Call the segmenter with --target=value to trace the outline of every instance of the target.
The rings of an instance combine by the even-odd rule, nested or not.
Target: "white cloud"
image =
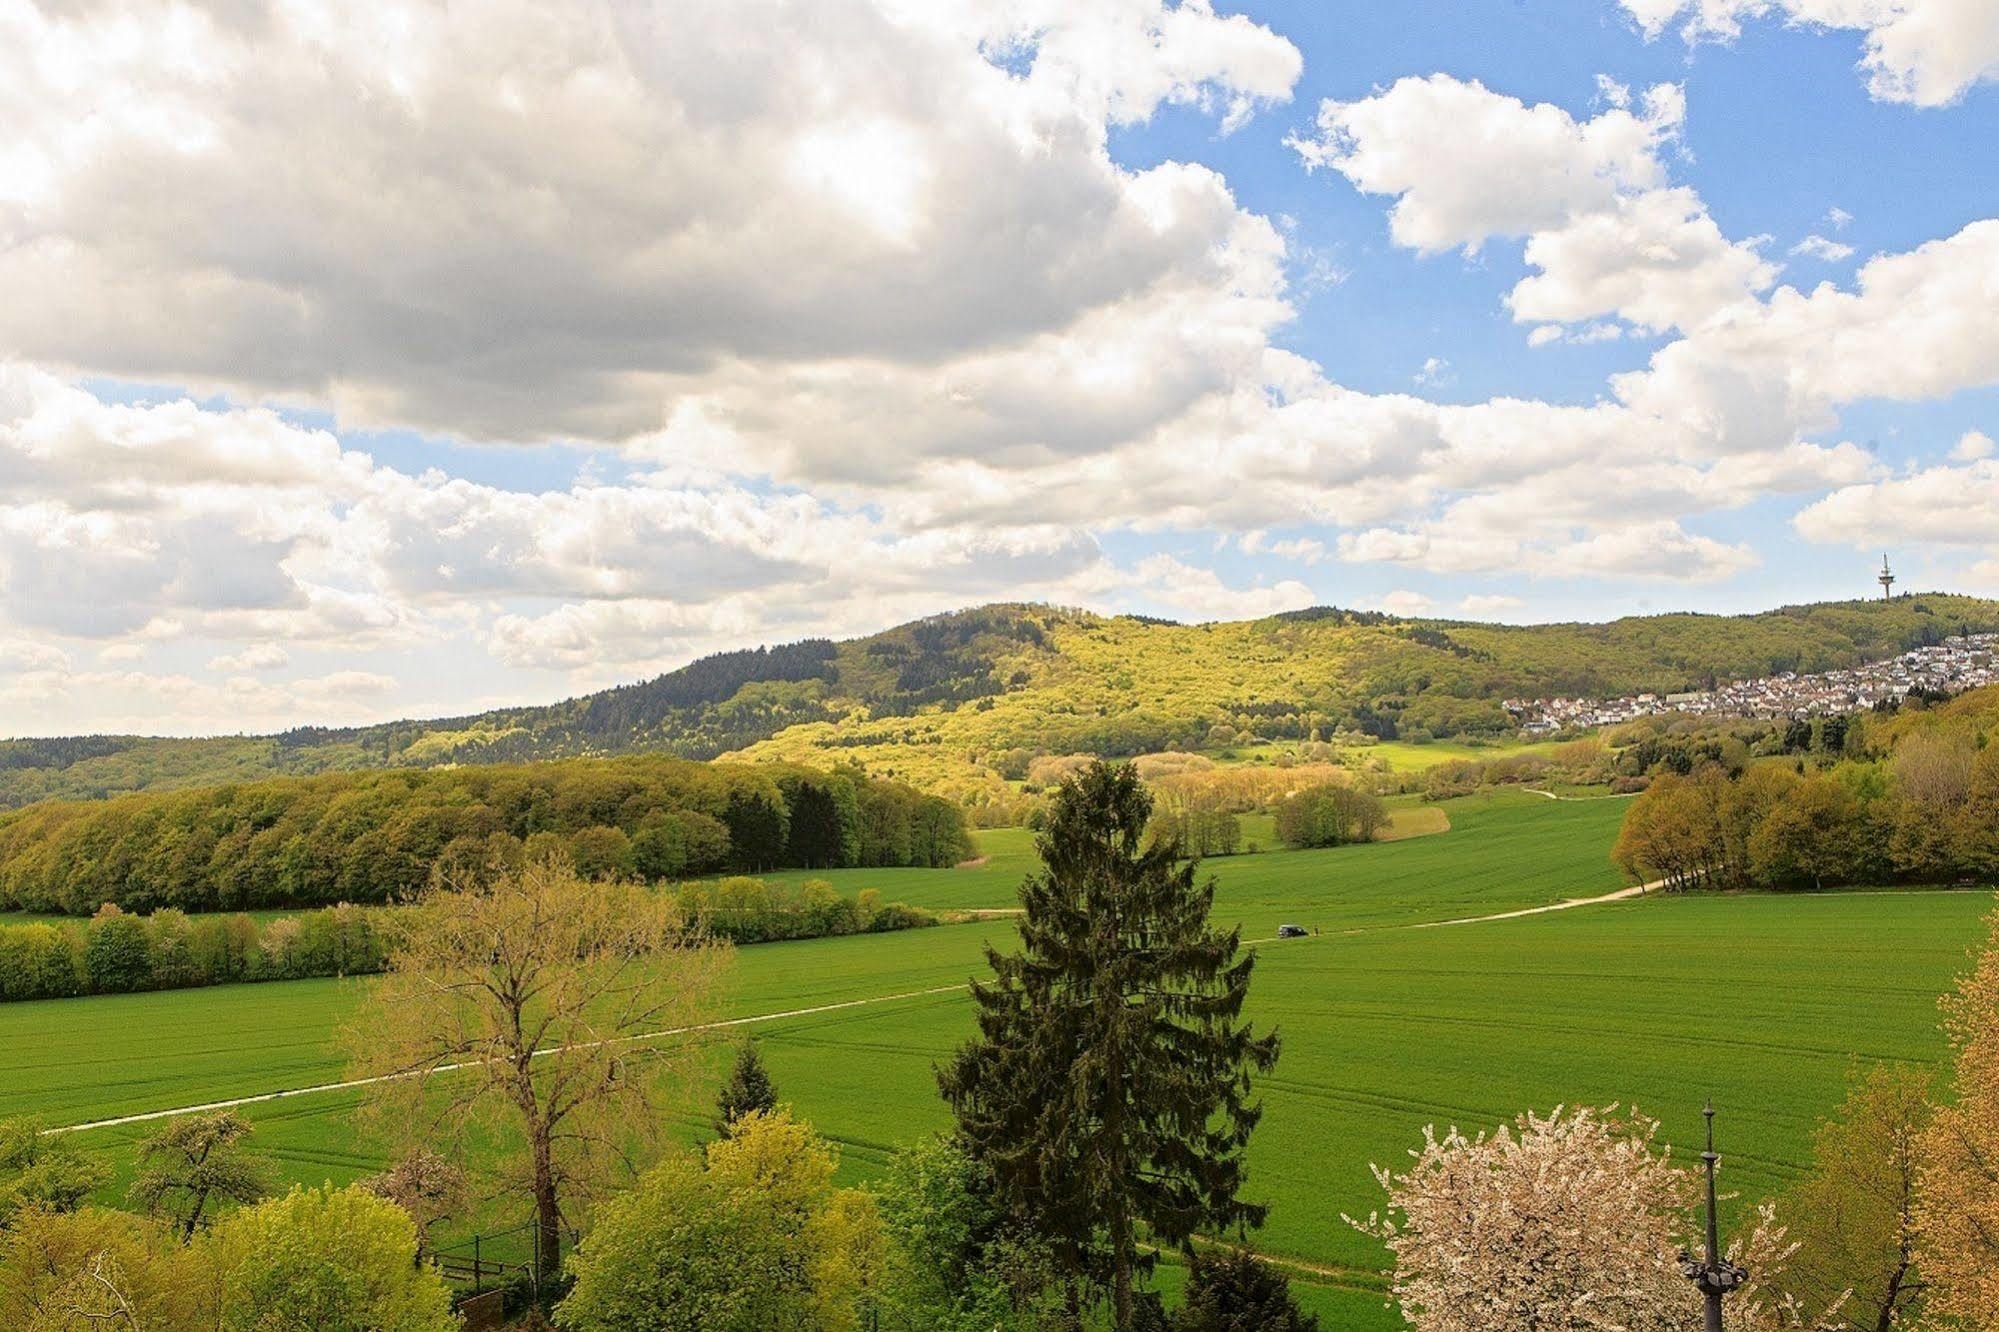
[[[1428,253],[1458,247],[1470,252],[1496,237],[1523,237],[1532,273],[1515,286],[1508,302],[1520,321],[1572,322],[1614,313],[1646,329],[1692,328],[1768,286],[1777,272],[1748,244],[1728,241],[1691,189],[1670,187],[1662,154],[1677,138],[1686,109],[1680,88],[1666,83],[1647,90],[1636,113],[1625,96],[1592,119],[1580,121],[1552,103],[1530,105],[1472,83],[1441,74],[1407,79],[1360,101],[1321,103],[1315,136],[1291,140],[1307,166],[1334,168],[1364,192],[1396,196],[1389,217],[1395,241]]]
[[[1020,0],[998,7],[969,0],[857,0],[800,10],[776,0],[652,9],[594,0],[551,6],[508,0],[474,9],[402,0],[339,9],[192,7],[170,0],[120,0],[86,8],[10,8],[0,19],[0,105],[18,187],[0,190],[0,233],[34,239],[0,249],[0,344],[27,358],[129,378],[306,397],[335,407],[344,425],[410,425],[483,440],[624,439],[660,429],[736,383],[749,393],[780,383],[834,398],[827,415],[862,414],[902,376],[963,391],[987,399],[1060,357],[1060,343],[1119,339],[1079,373],[1104,375],[1106,357],[1129,354],[1168,404],[1215,377],[1217,348],[1169,327],[1193,299],[1226,305],[1241,216],[1215,173],[1175,163],[1132,173],[1109,160],[1106,135],[1170,103],[1202,106],[1231,123],[1287,95],[1301,65],[1295,47],[1246,18],[1216,15],[1204,0]]]
[[[1853,214],[1836,205],[1829,208],[1825,216],[1826,222],[1835,230],[1844,230],[1853,220]]]
[[[1413,378],[1416,384],[1433,387],[1443,385],[1451,379],[1450,362],[1442,357],[1432,356],[1427,358]]]
[[[1467,616],[1482,619],[1496,619],[1522,607],[1525,603],[1521,598],[1506,594],[1470,594],[1459,603],[1459,610]]]
[[[391,653],[486,651],[488,672],[560,671],[582,688],[746,641],[854,631],[978,600],[1036,596],[1115,609],[1134,598],[1192,618],[1267,613],[1314,599],[1302,581],[1219,574],[1166,556],[1119,568],[1099,535],[1200,531],[1279,560],[1373,560],[1430,572],[1691,580],[1725,578],[1754,564],[1746,547],[1698,534],[1699,518],[1762,498],[1882,483],[1877,463],[1833,434],[1842,406],[1869,397],[1932,398],[1999,379],[1988,314],[1999,298],[1999,222],[1865,263],[1848,283],[1777,289],[1755,242],[1727,238],[1674,175],[1684,108],[1672,84],[1636,93],[1606,81],[1586,118],[1439,75],[1325,108],[1300,153],[1387,197],[1396,242],[1432,252],[1519,238],[1531,271],[1508,298],[1532,345],[1670,336],[1646,366],[1565,404],[1509,396],[1456,405],[1344,388],[1282,336],[1326,257],[1242,206],[1215,170],[1174,161],[1135,171],[1111,161],[1108,136],[1170,104],[1198,107],[1229,127],[1294,86],[1297,51],[1248,20],[1161,0],[1019,0],[1006,6],[854,0],[779,14],[772,0],[691,8],[665,36],[635,7],[495,5],[474,14],[411,1],[321,15],[112,0],[0,15],[0,235],[27,238],[0,251],[0,405],[0,632],[109,666],[208,661],[223,683],[105,669],[101,710],[66,662],[19,673],[65,693],[62,713],[0,709],[0,730],[61,717],[137,718],[149,687],[168,710],[245,726],[289,708],[344,719],[423,707],[426,669]],[[495,445],[562,437],[599,447],[576,478],[512,488],[444,470],[414,475],[350,446],[365,423],[425,427]],[[105,404],[76,385],[132,376],[332,412],[330,432],[257,407]],[[263,648],[375,667],[373,681],[259,679]]]
[[[1324,542],[1308,537],[1273,539],[1260,529],[1245,534],[1237,544],[1245,554],[1268,554],[1282,559],[1312,565],[1323,562],[1330,554]]]
[[[1621,340],[1628,335],[1624,326],[1612,321],[1596,321],[1579,327],[1567,328],[1558,324],[1545,324],[1537,326],[1529,333],[1529,346],[1540,347],[1558,343],[1577,345],[1590,345]]]
[[[1855,251],[1853,246],[1832,240],[1819,234],[1811,234],[1792,247],[1790,253],[1796,256],[1802,256],[1829,263],[1836,263],[1851,257]]]
[[[1999,340],[1990,336],[1991,311],[1999,301],[1999,220],[1983,220],[1905,253],[1877,255],[1861,266],[1850,289],[1824,282],[1808,292],[1782,287],[1766,301],[1736,307],[1727,318],[1660,349],[1646,370],[1615,379],[1617,396],[1634,410],[1684,428],[1701,449],[1717,452],[1755,450],[1833,425],[1837,406],[1870,398],[1921,400],[1999,381]]]
[[[1966,432],[1953,447],[1950,456],[1953,461],[1970,462],[1992,457],[1995,450],[1994,441],[1982,431],[1972,430]]]
[[[1807,540],[1873,548],[1917,541],[1975,549],[1999,556],[1999,459],[1984,457],[1959,465],[1940,465],[1919,470],[1900,477],[1842,488],[1803,509],[1793,522]]]
[[[289,664],[290,656],[281,646],[270,643],[252,644],[239,652],[216,656],[208,661],[207,666],[210,671],[227,674],[241,674],[276,670]]]
[[[1878,99],[1930,107],[1949,104],[1978,82],[1999,78],[1999,11],[1987,0],[1621,0],[1650,37],[1678,22],[1689,41],[1734,39],[1745,21],[1770,17],[1809,27],[1857,30],[1865,35],[1863,67],[1871,93]]]
[[[1169,608],[1176,615],[1195,620],[1259,618],[1287,610],[1299,609],[1315,604],[1316,598],[1309,586],[1290,578],[1268,585],[1230,587],[1214,570],[1191,566],[1174,557],[1162,554],[1145,558],[1136,565],[1121,590]]]
[[[1391,614],[1408,617],[1423,616],[1436,604],[1431,597],[1415,591],[1406,589],[1396,589],[1385,594],[1378,599],[1379,608]]]

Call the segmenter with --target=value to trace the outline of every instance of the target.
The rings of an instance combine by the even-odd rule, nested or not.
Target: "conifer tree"
[[[1191,1259],[1185,1303],[1170,1322],[1171,1332],[1318,1332],[1318,1319],[1301,1311],[1290,1294],[1289,1281],[1282,1271],[1264,1262],[1246,1249],[1227,1249],[1218,1253],[1196,1252]]]
[[[734,1124],[744,1115],[753,1112],[769,1114],[777,1109],[776,1092],[754,1040],[745,1040],[738,1045],[731,1075],[719,1094],[716,1128],[721,1137],[730,1138]]]
[[[1061,788],[1038,846],[1046,869],[1020,888],[1022,952],[1005,956],[988,947],[993,980],[974,984],[979,1033],[939,1075],[969,1151],[991,1170],[1006,1200],[1045,1237],[1071,1285],[1107,1284],[1119,1332],[1133,1327],[1135,1279],[1151,1266],[1137,1239],[1141,1226],[1162,1244],[1184,1244],[1200,1229],[1244,1229],[1261,1223],[1265,1208],[1239,1200],[1244,1147],[1261,1114],[1250,1096],[1250,1075],[1274,1066],[1277,1036],[1256,1036],[1239,1020],[1255,957],[1239,955],[1239,933],[1211,925],[1212,881],[1196,885],[1192,863],[1177,863],[1171,845],[1142,846],[1152,802],[1132,766],[1098,763]]]

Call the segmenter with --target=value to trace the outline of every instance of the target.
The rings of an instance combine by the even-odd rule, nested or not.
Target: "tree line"
[[[977,1030],[938,1073],[954,1129],[897,1153],[880,1188],[840,1187],[836,1151],[787,1108],[753,1047],[741,1048],[718,1102],[718,1140],[694,1151],[667,1144],[669,1098],[698,1076],[729,952],[701,933],[673,897],[541,862],[478,891],[438,891],[422,905],[348,1035],[352,1076],[371,1078],[369,1126],[407,1149],[388,1172],[353,1190],[298,1191],[273,1203],[226,1114],[166,1126],[143,1144],[131,1215],[85,1205],[107,1182],[102,1162],[56,1136],[0,1125],[0,1323],[30,1327],[289,1327],[309,1307],[320,1325],[430,1330],[440,1287],[419,1262],[430,1227],[463,1203],[462,1174],[530,1203],[542,1232],[542,1308],[564,1332],[842,1332],[861,1327],[901,1332],[1312,1332],[1280,1273],[1241,1242],[1266,1213],[1246,1192],[1245,1148],[1261,1117],[1256,1082],[1277,1063],[1279,1040],[1243,1019],[1256,956],[1212,922],[1213,889],[1168,844],[1146,844],[1152,802],[1130,767],[1096,766],[1063,785],[1038,848],[1045,868],[1022,884],[1019,952],[987,951],[992,976],[973,985]],[[1657,1125],[1633,1113],[1582,1109],[1527,1115],[1491,1133],[1430,1132],[1400,1169],[1377,1168],[1387,1212],[1355,1224],[1387,1245],[1401,1314],[1419,1332],[1682,1332],[1699,1306],[1676,1256],[1699,1232],[1693,1175],[1654,1145]],[[1865,1070],[1786,1196],[1751,1211],[1730,1253],[1750,1274],[1727,1307],[1734,1332],[1999,1324],[1999,915],[1984,954],[1944,1006],[1955,1077],[1946,1096],[1903,1067]],[[1158,1250],[1178,1250],[1191,1267],[1184,1304],[1170,1311],[1148,1279]]]
[[[141,913],[165,907],[205,911],[404,901],[423,891],[436,875],[471,875],[553,854],[567,859],[586,877],[629,877],[655,882],[731,870],[865,866],[949,866],[970,855],[964,812],[953,803],[843,767],[827,773],[793,766],[706,764],[654,756],[517,765],[326,774],[78,802],[45,802],[0,818],[0,908],[88,915],[106,902]]]
[[[360,907],[344,904],[261,922],[243,912],[191,916],[173,907],[140,917],[109,905],[87,921],[0,923],[0,1002],[199,987],[220,984],[379,974],[408,923],[409,907]],[[885,932],[936,925],[936,914],[900,903],[886,903],[874,888],[846,897],[821,878],[793,885],[734,875],[715,881],[693,881],[667,891],[699,932],[736,944]]]
[[[1714,763],[1683,777],[1669,772],[1655,778],[1628,810],[1611,856],[1638,882],[1662,882],[1673,890],[1756,887],[1787,889],[1901,881],[1942,882],[1999,875],[1999,748],[1964,735],[1932,731],[1908,735],[1885,760],[1845,760],[1817,770],[1782,760],[1751,763],[1735,774]]]

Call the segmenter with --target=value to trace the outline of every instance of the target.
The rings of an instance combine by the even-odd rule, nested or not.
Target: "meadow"
[[[1978,938],[1989,894],[1913,892],[1635,899],[1504,921],[1425,927],[1430,923],[1601,894],[1621,886],[1606,857],[1624,801],[1556,802],[1508,792],[1449,802],[1450,832],[1393,843],[1216,860],[1218,914],[1261,943],[1251,1011],[1283,1032],[1284,1057],[1263,1087],[1268,1111],[1251,1149],[1252,1192],[1273,1205],[1261,1242],[1270,1252],[1316,1270],[1304,1292],[1333,1328],[1389,1329],[1400,1320],[1382,1305],[1381,1249],[1340,1220],[1379,1205],[1367,1164],[1399,1162],[1427,1123],[1489,1128],[1525,1108],[1617,1100],[1660,1116],[1668,1141],[1691,1145],[1705,1096],[1719,1105],[1730,1186],[1750,1199],[1780,1191],[1806,1160],[1811,1127],[1836,1104],[1854,1059],[1934,1062],[1942,1051],[1935,1002]],[[947,1124],[931,1071],[970,1032],[971,1004],[958,985],[980,970],[983,943],[1006,944],[1012,928],[1003,918],[901,934],[764,945],[740,950],[727,1012],[740,1017],[892,995],[902,998],[756,1024],[781,1094],[843,1149],[845,1174],[867,1178],[898,1145]],[[342,1064],[331,1040],[368,981],[303,981],[0,1006],[0,1116],[33,1111],[57,1125],[339,1079]],[[327,1093],[245,1107],[288,1178],[343,1180],[379,1167],[379,1153],[351,1130],[354,1093]],[[1022,834],[982,834],[985,864],[962,870],[843,871],[842,891],[868,885],[921,905],[1004,908],[1033,851]],[[84,1139],[124,1169],[140,1125],[90,1131]],[[689,1138],[706,1131],[709,1089],[693,1087],[678,1120]],[[1285,922],[1320,928],[1317,938],[1268,941]]]

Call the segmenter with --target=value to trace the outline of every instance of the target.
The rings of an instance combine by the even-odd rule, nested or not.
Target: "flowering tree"
[[[1489,1134],[1468,1138],[1455,1129],[1441,1136],[1429,1127],[1410,1167],[1399,1174],[1374,1166],[1375,1176],[1389,1195],[1389,1215],[1348,1222],[1386,1242],[1396,1261],[1394,1289],[1408,1323],[1424,1332],[1683,1332],[1699,1324],[1699,1296],[1680,1268],[1681,1239],[1692,1230],[1693,1181],[1662,1151],[1655,1151],[1656,1121],[1606,1108],[1557,1109],[1544,1117],[1530,1112]],[[1767,1205],[1730,1256],[1767,1284],[1795,1251]],[[1731,1297],[1728,1325],[1735,1332],[1807,1326],[1794,1307],[1763,1284],[1746,1287]]]

